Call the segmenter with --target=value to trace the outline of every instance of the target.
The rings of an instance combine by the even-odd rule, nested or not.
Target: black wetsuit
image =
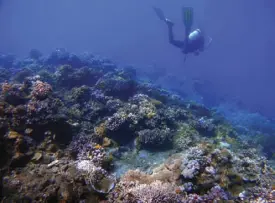
[[[169,25],[168,23],[168,29],[169,43],[177,47],[182,49],[184,47],[185,43],[184,41],[176,40],[174,38],[173,29],[173,25]]]
[[[189,40],[185,39],[184,41],[176,40],[174,38],[173,29],[173,25],[169,24],[168,25],[168,29],[169,43],[181,49],[183,53],[188,54],[186,53],[191,53],[201,51],[203,50],[204,40],[203,36],[198,39],[194,40]],[[187,45],[185,44],[186,42],[188,43]],[[185,33],[189,33],[191,32],[187,32]],[[188,37],[187,35],[186,37]]]

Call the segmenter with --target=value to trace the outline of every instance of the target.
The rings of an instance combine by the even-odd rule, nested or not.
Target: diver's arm
[[[179,48],[182,48],[184,45],[184,41],[175,40],[174,38],[173,29],[172,30],[173,26],[168,24],[168,29],[169,43]]]
[[[208,36],[208,41],[206,45],[205,44],[204,49],[208,49],[210,45],[212,42],[212,38]]]

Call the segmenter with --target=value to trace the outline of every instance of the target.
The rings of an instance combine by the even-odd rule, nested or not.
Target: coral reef
[[[38,80],[38,81],[35,82],[33,89],[31,93],[31,96],[35,98],[35,99],[42,100],[48,97],[52,90],[52,87],[48,84],[44,82]]]
[[[217,116],[216,112],[196,103],[184,101],[181,97],[152,84],[139,81],[136,75],[136,70],[131,67],[118,67],[108,59],[103,59],[87,53],[80,55],[71,54],[64,49],[57,49],[48,56],[43,56],[38,50],[32,49],[28,58],[20,60],[10,55],[0,55],[1,70],[0,121],[0,197],[2,202],[82,202],[105,203],[109,202],[142,203],[169,202],[173,203],[206,202],[274,202],[274,171],[269,164],[272,151],[259,146],[273,146],[271,134],[263,141],[249,139],[223,117]],[[268,152],[267,158],[263,152]]]

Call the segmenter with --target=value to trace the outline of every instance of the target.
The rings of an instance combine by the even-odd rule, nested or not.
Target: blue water
[[[25,57],[31,49],[37,48],[44,54],[48,54],[56,48],[61,47],[75,53],[88,52],[106,57],[122,65],[130,65],[136,68],[140,79],[144,81],[149,81],[168,89],[186,98],[203,104],[212,108],[216,108],[236,124],[240,122],[248,128],[256,128],[274,131],[272,119],[275,119],[275,96],[273,92],[275,67],[275,60],[272,54],[275,43],[275,27],[273,22],[275,5],[273,1],[254,1],[244,2],[234,1],[226,2],[215,0],[191,0],[183,2],[179,1],[152,0],[132,1],[106,2],[84,0],[80,3],[72,0],[48,1],[12,1],[2,0],[0,6],[0,53],[9,54],[14,54],[18,57]],[[195,12],[194,28],[199,27],[204,29],[208,35],[213,38],[213,42],[208,50],[198,56],[190,56],[185,63],[182,52],[168,43],[167,27],[154,14],[152,6],[162,8],[167,16],[175,23],[174,33],[176,38],[180,40],[184,37],[184,28],[181,18],[181,6],[192,6]]]
[[[180,91],[193,95],[190,85],[196,80],[207,83],[200,91],[203,101],[207,101],[210,105],[219,103],[223,100],[236,99],[246,108],[254,112],[259,112],[271,118],[275,118],[275,110],[274,105],[275,97],[273,93],[275,60],[273,54],[275,42],[274,15],[275,3],[269,0],[263,1],[243,1],[193,0],[180,1],[152,0],[128,1],[124,0],[107,2],[84,0],[80,2],[71,0],[45,1],[27,0],[29,1],[2,0],[0,11],[0,52],[7,53],[12,53],[22,57],[26,55],[30,49],[37,48],[46,54],[58,47],[63,47],[73,52],[80,53],[87,51],[99,54],[108,57],[121,64],[130,64],[136,66],[142,71],[152,71],[148,68],[154,66],[159,77],[154,76],[158,83],[169,85],[168,75],[176,78],[171,85],[173,89]],[[184,35],[184,30],[181,18],[180,7],[185,6],[192,6],[195,11],[195,25],[201,25],[213,39],[213,43],[210,49],[198,57],[189,57],[187,61],[183,64],[183,57],[181,52],[168,43],[167,28],[155,15],[152,10],[152,6],[157,6],[163,9],[168,17],[175,22],[175,37],[180,40]],[[160,75],[159,70],[166,71]],[[181,85],[184,79],[186,85]]]

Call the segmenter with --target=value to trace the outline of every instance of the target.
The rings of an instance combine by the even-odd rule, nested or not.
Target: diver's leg
[[[167,19],[166,22],[168,26],[168,33],[169,39],[169,43],[179,48],[182,48],[184,44],[184,42],[182,41],[176,40],[174,39],[173,28],[173,23]]]

